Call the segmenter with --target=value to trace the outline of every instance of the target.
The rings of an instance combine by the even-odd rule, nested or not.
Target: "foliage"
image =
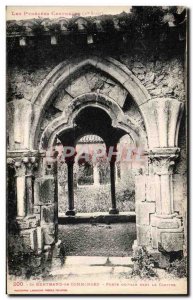
[[[78,32],[78,24],[73,21],[75,20],[71,19],[67,25],[67,30],[71,31],[72,32]]]
[[[15,33],[19,33],[23,35],[26,33],[26,27],[22,25],[15,23],[16,24],[12,23],[7,23],[7,33],[10,34]]]
[[[107,32],[111,32],[115,31],[115,28],[113,18],[109,16],[104,16],[101,21],[101,23],[103,30]]]
[[[51,23],[48,27],[49,31],[54,34],[54,33],[58,33],[57,34],[61,32],[61,27],[59,23]]]
[[[32,29],[33,33],[36,35],[41,35],[45,30],[44,26],[40,23],[34,23]]]
[[[35,276],[41,274],[40,261],[41,258],[39,256],[35,255],[33,251],[25,244],[21,236],[17,235],[9,235],[8,242],[8,248],[7,246],[8,253],[8,264],[9,274],[12,275],[18,276],[22,276],[25,278],[30,278],[31,276]]]
[[[141,278],[146,278],[157,277],[157,273],[155,272],[154,267],[155,267],[157,262],[155,260],[148,252],[145,246],[141,246],[143,247],[139,247],[134,254],[132,260],[134,263],[134,267],[131,275],[138,276]]]
[[[168,268],[167,271],[172,274],[179,278],[187,277],[187,257],[183,257],[182,259],[177,259],[172,262]]]
[[[83,23],[83,27],[84,26],[87,33],[90,34],[95,33],[97,31],[97,27],[95,22],[92,20],[88,20],[87,24],[84,25]]]
[[[71,35],[71,36],[76,35],[80,30],[83,34],[82,37],[85,41],[84,33],[88,35],[92,34],[96,35],[94,39],[96,43],[95,47],[100,44],[99,47],[103,47],[107,49],[114,49],[122,47],[127,48],[127,51],[135,51],[136,49],[148,55],[152,53],[156,56],[160,52],[160,48],[165,48],[172,51],[176,45],[177,42],[182,41],[186,40],[186,22],[182,22],[185,20],[186,10],[184,10],[181,14],[177,13],[177,7],[164,8],[160,6],[133,6],[129,13],[123,13],[116,15],[103,15],[101,16],[84,18],[85,22],[79,27],[77,20],[77,18],[73,18],[67,21],[67,25],[65,26]],[[10,34],[15,33],[19,33],[24,36],[27,33],[25,29],[15,23],[11,24],[8,20],[7,27],[7,32]],[[43,25],[41,24],[42,20],[35,19],[32,24],[31,28],[35,35],[40,35],[46,31]],[[47,26],[51,34],[56,33],[61,34],[61,29],[59,25],[48,20],[52,24]],[[72,42],[72,44],[82,45],[79,39]],[[176,25],[174,28],[169,28],[169,21]],[[180,48],[184,47],[184,43],[180,42]],[[120,42],[117,44],[117,36]]]

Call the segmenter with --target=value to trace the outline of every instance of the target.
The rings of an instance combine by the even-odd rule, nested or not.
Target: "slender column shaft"
[[[110,164],[110,173],[111,189],[111,206],[112,206],[110,210],[109,211],[110,214],[117,214],[119,213],[116,207],[116,199],[115,182],[115,161],[111,161]]]
[[[26,204],[27,214],[29,215],[33,213],[33,201],[34,203],[33,198],[33,180],[32,176],[28,175],[27,177],[26,175]]]
[[[25,217],[26,213],[25,196],[25,176],[17,176],[16,179],[17,195],[17,216],[20,217]]]
[[[75,215],[74,206],[74,193],[73,176],[73,168],[74,162],[72,161],[68,161],[67,164],[67,169],[68,185],[68,212],[67,210],[66,215]]]
[[[96,186],[100,185],[99,175],[99,171],[97,165],[94,165],[93,170],[94,184]]]

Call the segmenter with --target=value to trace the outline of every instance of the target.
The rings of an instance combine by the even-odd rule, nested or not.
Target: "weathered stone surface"
[[[179,219],[159,219],[161,220],[157,220],[157,228],[162,229],[172,229],[179,228],[181,224],[179,223],[181,223]]]
[[[41,206],[39,205],[34,205],[33,208],[34,214],[40,214],[41,208]]]
[[[61,248],[61,240],[59,240],[55,245],[53,251],[53,255],[52,253],[54,259],[55,258],[56,258],[61,256],[60,252]]]
[[[140,62],[134,62],[134,68],[144,68],[144,65]]]
[[[156,198],[156,192],[155,187],[156,189],[155,182],[155,176],[150,174],[147,176],[146,177],[146,202],[155,202]]]
[[[155,89],[155,85],[152,83],[148,84],[147,83],[146,87],[148,90],[152,90]]]
[[[167,95],[165,96],[169,95],[172,95],[173,93],[173,89],[168,87],[164,87],[163,89],[162,87],[162,91],[163,95]]]
[[[87,93],[91,92],[89,85],[84,75],[81,76],[75,80],[67,87],[66,86],[66,91],[74,98],[80,95],[81,94]]]
[[[40,178],[35,180],[34,189],[34,201],[36,205],[39,204],[49,204],[54,203],[55,199],[55,181],[53,177],[45,176],[44,178]]]
[[[120,106],[121,107],[123,107],[125,101],[128,94],[128,92],[124,89],[119,86],[120,85],[115,85],[113,88],[112,86],[108,94],[109,96],[110,97],[116,101]]]
[[[141,202],[144,201],[145,201],[145,188],[146,180],[145,175],[137,175],[139,176],[135,176],[135,198],[136,204]]]
[[[72,101],[73,97],[68,94],[64,89],[61,89],[61,90],[55,100],[53,104],[53,106],[60,110],[62,112],[64,111],[71,101]]]
[[[146,202],[136,203],[136,223],[140,225],[149,225],[150,223],[150,214],[156,213],[155,212],[155,203]]]
[[[138,225],[136,226],[137,232],[137,240],[138,246],[145,246],[150,245],[150,226],[142,225]]]
[[[37,250],[38,243],[37,242],[37,229],[33,229],[35,228],[31,229],[21,230],[20,235],[21,235],[25,246],[29,247],[29,249],[36,250]]]
[[[53,223],[55,218],[55,206],[53,205],[49,205],[47,206],[41,206],[41,223],[51,223],[49,222]]]
[[[41,251],[43,249],[44,243],[43,231],[41,227],[39,227],[41,226],[37,227],[37,245],[38,251]]]
[[[54,224],[51,224],[47,225],[42,225],[43,234],[44,238],[44,244],[49,245],[51,245],[55,243],[55,226]]]
[[[182,227],[181,218],[177,217],[169,218],[170,217],[165,218],[160,216],[159,217],[155,215],[151,215],[151,226],[155,227],[159,229],[176,229]]]
[[[184,238],[184,237],[183,233],[179,232],[161,232],[161,245],[166,252],[178,251],[183,250]]]
[[[147,72],[145,79],[145,83],[148,84],[153,83],[153,82],[155,78],[155,73],[151,72],[149,72],[148,74]],[[147,86],[146,87],[147,89]]]
[[[145,68],[133,68],[132,71],[135,75],[142,74],[146,73],[145,72]]]
[[[12,134],[9,138],[9,148],[10,150],[25,149],[29,148],[29,135],[31,123],[32,110],[32,106],[30,102],[29,101],[24,99],[19,99],[21,100],[15,100],[9,103],[8,104],[8,119],[9,123],[8,124],[9,134]]]
[[[17,218],[17,223],[19,227],[19,228],[23,230],[24,229],[37,228],[35,227],[39,226],[39,220],[34,216],[27,216],[29,217],[21,218]]]
[[[150,91],[151,95],[156,96],[160,95],[162,90],[159,88],[155,89],[154,89]]]
[[[153,249],[158,249],[158,238],[157,231],[157,227],[151,226],[151,245]]]
[[[182,215],[183,215],[187,208],[187,205],[185,199],[187,199],[187,179],[185,173],[184,175],[178,174],[174,174],[173,178],[174,190],[173,188],[174,196],[174,200],[175,198],[174,205],[174,211],[179,213]]]

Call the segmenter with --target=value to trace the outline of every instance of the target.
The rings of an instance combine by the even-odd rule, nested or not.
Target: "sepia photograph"
[[[12,295],[188,295],[188,289],[188,130],[188,27],[189,9],[183,6],[6,6],[6,177],[7,181],[6,212],[6,250],[7,294]]]

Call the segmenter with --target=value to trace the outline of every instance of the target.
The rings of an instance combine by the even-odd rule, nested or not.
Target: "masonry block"
[[[50,205],[46,206],[41,206],[41,223],[54,223],[55,217],[55,205]]]
[[[151,202],[155,201],[156,197],[155,190],[155,176],[153,175],[149,175],[147,176],[146,177],[146,194],[145,198],[147,202]]]
[[[137,232],[137,242],[138,246],[145,246],[150,245],[150,226],[142,225],[138,225],[136,226]]]
[[[29,249],[34,250],[36,251],[38,247],[37,236],[37,229],[29,229],[25,230],[21,230],[20,234],[23,240],[24,245],[29,248]]]
[[[44,244],[49,245],[51,245],[55,243],[55,239],[56,239],[55,237],[56,233],[55,226],[54,224],[51,224],[47,225],[42,225],[42,227],[44,238]]]
[[[46,176],[45,177],[36,179],[35,181],[34,188],[34,201],[36,205],[39,204],[50,204],[55,202],[55,181],[53,177],[51,175],[50,177]]]
[[[41,206],[39,205],[34,205],[33,210],[34,214],[40,214],[41,210]]]
[[[155,203],[153,202],[141,202],[136,204],[136,223],[140,225],[149,225],[150,223],[150,214],[156,213],[155,212]]]
[[[135,199],[136,203],[140,202],[145,201],[145,190],[146,180],[144,175],[137,175],[139,176],[135,176]]]
[[[17,218],[17,222],[19,229],[23,230],[27,229],[36,228],[38,225],[39,227],[39,221],[37,217],[35,216],[28,216],[24,218]]]
[[[183,250],[184,240],[184,234],[181,232],[161,232],[160,235],[160,243],[164,251],[169,252],[178,251]]]
[[[158,249],[158,243],[157,228],[156,227],[152,227],[151,225],[151,244],[153,249]]]

